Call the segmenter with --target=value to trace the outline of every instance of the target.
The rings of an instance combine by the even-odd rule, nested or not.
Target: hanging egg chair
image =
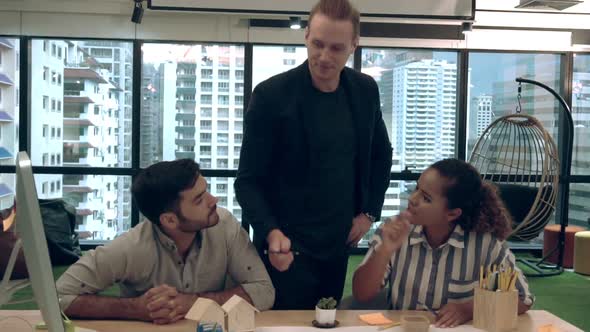
[[[513,229],[510,238],[514,240],[527,241],[536,238],[546,225],[555,210],[560,166],[559,158],[555,142],[547,131],[534,116],[518,113],[504,116],[497,119],[489,125],[478,140],[473,150],[469,161],[481,174],[484,180],[490,181],[498,187],[500,195],[514,219]]]

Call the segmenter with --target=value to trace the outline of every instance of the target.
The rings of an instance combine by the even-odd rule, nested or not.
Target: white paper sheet
[[[347,327],[340,327],[328,329],[323,329],[312,327],[304,327],[294,326],[286,327],[280,326],[282,327],[262,327],[256,328],[255,332],[316,332],[320,331],[329,332],[402,332],[402,330],[399,326],[380,331],[378,326],[369,326]],[[468,325],[464,325],[453,328],[437,328],[431,325],[429,331],[430,332],[482,332],[485,330],[478,329]]]

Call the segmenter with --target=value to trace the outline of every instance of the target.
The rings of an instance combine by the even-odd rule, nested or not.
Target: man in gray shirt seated
[[[226,209],[216,206],[217,198],[208,193],[206,179],[200,175],[199,165],[189,158],[175,161],[157,163],[140,172],[132,185],[132,193],[141,213],[149,220],[142,222],[106,245],[90,251],[68,269],[56,282],[62,308],[69,317],[100,319],[125,319],[151,321],[157,324],[167,324],[182,319],[198,297],[208,298],[222,304],[235,294],[240,296],[261,310],[272,308],[275,291],[267,272],[248,236],[234,217]],[[121,290],[122,298],[105,297],[95,294],[109,287],[118,282]],[[238,285],[232,288],[225,289],[227,275]]]

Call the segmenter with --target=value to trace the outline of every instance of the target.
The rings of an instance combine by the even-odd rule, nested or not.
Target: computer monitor
[[[53,275],[39,206],[37,193],[33,176],[31,162],[26,152],[19,152],[16,161],[16,231],[21,240],[29,276],[29,280],[32,285],[34,295],[48,330],[52,332],[65,332],[64,321],[61,314],[55,282]],[[21,281],[13,281],[10,286],[7,281],[12,273],[12,267],[9,261],[0,290],[6,286],[11,293],[16,287],[21,288],[25,284]],[[15,246],[15,250],[19,250],[20,242]]]

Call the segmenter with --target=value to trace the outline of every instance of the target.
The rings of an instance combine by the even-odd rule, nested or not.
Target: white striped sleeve
[[[361,264],[364,264],[375,251],[377,246],[382,243],[381,230],[380,226],[375,232],[369,243],[369,248]],[[387,264],[383,278],[381,284],[381,288],[384,288],[387,284],[390,278],[391,272],[392,263],[391,258]]]
[[[502,265],[506,267],[509,266],[513,269],[518,272],[518,278],[516,282],[516,288],[519,293],[519,297],[523,302],[525,304],[529,306],[533,304],[535,299],[533,294],[530,291],[527,280],[522,271],[517,267],[515,256],[508,247],[507,243],[496,240],[496,243],[492,252],[492,264],[496,264],[498,266]]]

